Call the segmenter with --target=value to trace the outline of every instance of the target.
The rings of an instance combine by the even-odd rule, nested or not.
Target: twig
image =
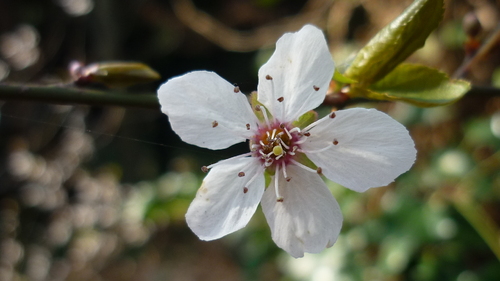
[[[156,95],[151,93],[147,94],[126,93],[115,91],[103,91],[64,86],[48,86],[26,85],[12,85],[0,84],[0,100],[13,100],[36,101],[58,104],[82,104],[102,106],[115,106],[134,107],[154,109],[159,109],[160,106]]]
[[[306,23],[312,23],[320,26],[324,26],[326,22],[326,15],[332,3],[330,0],[309,0],[300,13],[294,16],[284,18],[265,26],[259,27],[250,31],[238,31],[227,26],[210,15],[198,9],[191,0],[173,0],[172,7],[176,15],[185,25],[214,43],[227,50],[242,52],[250,52],[275,43],[277,38],[285,32],[299,28]]]
[[[460,78],[464,76],[471,66],[485,58],[485,56],[491,52],[495,47],[497,47],[500,41],[500,24],[497,28],[489,38],[473,56],[465,60],[459,68],[455,72],[453,76],[455,78]]]

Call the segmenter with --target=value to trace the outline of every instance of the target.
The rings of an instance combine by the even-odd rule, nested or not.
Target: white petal
[[[355,108],[337,111],[336,117],[332,119],[327,116],[325,120],[310,130],[311,137],[302,146],[308,156],[317,166],[322,168],[323,174],[330,179],[355,191],[361,192],[373,187],[384,186],[392,182],[396,177],[410,169],[416,159],[416,151],[414,143],[405,127],[385,113],[372,109]],[[315,153],[314,152],[331,145],[330,149]],[[338,141],[338,145],[332,145],[334,140]]]
[[[261,204],[272,233],[272,237],[276,244],[295,258],[304,256],[304,252],[317,253],[334,244],[340,232],[342,224],[342,215],[338,204],[319,175],[302,169],[294,165],[287,165],[287,175],[292,178],[288,183],[280,173],[279,176],[279,190],[284,202],[277,202],[275,190],[274,179],[265,192]]]
[[[236,143],[242,142],[251,137],[251,131],[247,129],[247,123],[254,127],[257,120],[252,111],[246,96],[240,92],[234,93],[235,87],[215,73],[204,71],[196,71],[171,79],[161,86],[158,91],[158,96],[162,112],[168,115],[172,128],[185,142],[210,149],[219,149],[226,148]]]
[[[212,240],[217,239],[242,228],[246,225],[254,213],[262,197],[264,190],[264,177],[262,168],[257,158],[251,157],[245,157],[222,162],[214,166],[205,178],[186,214],[186,221],[193,232],[202,240]],[[245,175],[241,177],[238,174],[243,171]],[[247,183],[256,175],[252,183]]]
[[[262,66],[259,71],[258,100],[266,106],[276,118],[282,121],[293,121],[306,112],[319,106],[323,101],[334,71],[334,63],[329,52],[325,38],[321,30],[311,25],[306,25],[298,32],[285,34],[276,42],[276,50],[267,63]],[[273,80],[265,79],[268,74]],[[283,103],[277,100],[283,96]]]

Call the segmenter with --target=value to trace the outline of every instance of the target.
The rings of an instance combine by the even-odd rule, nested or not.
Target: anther
[[[284,98],[285,97],[280,97],[276,100],[279,102],[283,102]]]
[[[282,129],[286,128],[285,127],[285,125],[286,124],[282,123],[278,126]]]
[[[212,123],[212,127],[214,128],[218,126],[218,122],[214,120]]]
[[[278,197],[276,201],[281,203],[282,202],[284,201],[284,198],[282,197],[279,198]]]
[[[320,88],[314,85],[313,84],[313,89],[316,91],[318,91]]]
[[[246,193],[248,192],[248,188],[246,187],[243,188],[243,193],[247,194]]]
[[[265,79],[266,78],[268,80],[272,80],[273,79],[270,75],[266,75]]]
[[[319,166],[316,170],[316,171],[318,174],[322,174],[322,168],[320,167]]]
[[[261,109],[260,105],[256,105],[255,108],[256,111],[261,111]]]
[[[234,93],[236,93],[240,92],[240,90],[239,86],[236,86],[235,84]]]
[[[201,168],[202,172],[207,173],[209,170],[207,166],[202,166]]]
[[[337,139],[334,139],[333,142],[334,145],[338,145],[339,141],[338,143]]]
[[[329,115],[329,117],[333,119],[333,118],[337,117],[336,116],[335,112],[331,112]]]
[[[284,179],[288,182],[290,182],[291,178],[292,177],[287,177]]]
[[[245,175],[245,173],[243,172],[239,172],[238,175],[238,177],[244,177]]]
[[[247,130],[250,130],[250,124],[247,123],[246,126]]]
[[[305,132],[301,135],[308,137],[311,135],[310,132]]]

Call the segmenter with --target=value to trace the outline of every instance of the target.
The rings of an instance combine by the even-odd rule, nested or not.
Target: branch
[[[78,88],[66,85],[50,86],[22,85],[14,85],[0,84],[0,100],[12,100],[35,101],[58,104],[81,104],[103,106],[112,106],[135,107],[153,109],[159,109],[160,107],[156,94],[149,93],[147,94],[128,93],[117,91],[106,91]]]
[[[78,88],[68,84],[62,85],[43,86],[33,85],[24,85],[0,84],[0,100],[9,100],[36,101],[57,104],[82,104],[100,106],[113,106],[134,107],[158,110],[160,107],[156,93],[129,93],[112,90],[101,90]],[[471,90],[466,94],[469,96],[500,96],[500,89],[493,87],[473,86]],[[334,106],[341,108],[348,104],[353,104],[361,102],[369,102],[374,100],[361,99],[347,100],[330,100],[328,95],[323,104],[330,106]]]

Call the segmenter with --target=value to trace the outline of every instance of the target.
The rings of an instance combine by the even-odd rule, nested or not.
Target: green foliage
[[[463,80],[450,79],[446,74],[435,69],[421,65],[409,64],[404,63],[399,66],[382,79],[373,84],[369,88],[364,88],[354,85],[351,89],[351,95],[367,97],[371,99],[381,100],[404,101],[418,106],[425,107],[440,106],[452,103],[462,97],[470,88],[470,83]]]
[[[412,53],[423,46],[427,37],[438,25],[442,18],[444,9],[442,0],[416,0],[397,18],[382,30],[363,48],[359,52],[344,74],[336,72],[333,79],[340,84],[351,84],[349,96],[365,98],[376,100],[403,101],[418,106],[425,107],[440,106],[452,103],[464,96],[470,88],[470,83],[466,81],[451,79],[444,73],[432,68],[420,65],[408,64],[400,64]]]
[[[423,46],[427,37],[437,27],[443,16],[444,10],[444,5],[442,0],[416,0],[397,18],[382,30],[363,48],[359,52],[350,66],[345,73],[346,76],[357,81],[363,85],[368,85],[377,81],[393,70],[397,66],[415,51]]]

